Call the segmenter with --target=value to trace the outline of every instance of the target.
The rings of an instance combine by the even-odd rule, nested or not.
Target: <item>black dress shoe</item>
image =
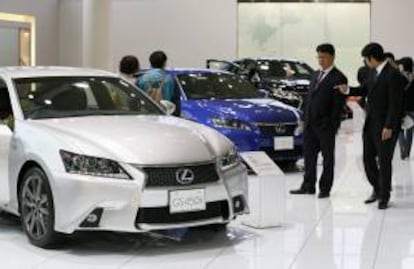
[[[300,189],[292,190],[291,189],[290,194],[295,194],[293,195],[300,194],[315,194],[315,192],[316,192],[314,188],[298,188]]]
[[[376,193],[374,191],[369,198],[364,201],[365,204],[369,204],[374,202],[377,201],[378,198]]]
[[[388,200],[380,200],[378,204],[378,209],[383,210],[387,209],[388,207]]]
[[[328,192],[321,192],[318,194],[318,198],[321,199],[330,197],[330,193]]]

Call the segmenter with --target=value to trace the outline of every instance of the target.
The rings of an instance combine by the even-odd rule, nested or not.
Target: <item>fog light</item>
[[[235,208],[239,208],[241,206],[241,202],[238,200],[236,201],[235,202]]]
[[[87,222],[92,223],[96,222],[98,220],[98,216],[95,214],[93,213],[89,215],[86,220]]]
[[[103,208],[96,208],[89,214],[81,224],[80,227],[87,228],[99,227],[99,224],[102,216],[103,210]]]
[[[244,201],[242,196],[237,196],[233,198],[233,209],[234,213],[239,213],[243,211],[245,207]]]

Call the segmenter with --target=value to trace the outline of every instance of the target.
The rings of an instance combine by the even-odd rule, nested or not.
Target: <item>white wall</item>
[[[19,64],[19,50],[18,52],[19,45],[18,40],[19,42],[19,30],[15,28],[0,27],[0,56],[1,54],[0,61],[0,66],[14,66]]]
[[[129,0],[112,0],[112,17],[111,50],[113,67],[115,70],[121,57],[127,54],[137,55],[143,67],[148,67],[148,57],[151,52],[158,49],[164,50],[169,57],[169,66],[176,67],[205,67],[205,59],[212,57],[232,59],[236,57],[237,49],[237,4],[235,0]]]
[[[400,58],[404,56],[409,56],[414,57],[414,31],[411,29],[414,24],[414,0],[371,0],[371,40],[377,42],[381,43],[386,51],[390,51],[395,54],[396,58]]]
[[[58,51],[59,47],[58,26],[59,22],[58,13],[58,8],[59,0],[0,0],[0,12],[22,14],[34,16],[36,17],[37,34],[36,41],[37,41],[36,48],[36,65],[56,65],[59,61],[59,56]]]
[[[72,66],[82,66],[83,62],[83,43],[82,37],[83,29],[83,18],[82,13],[83,9],[82,0],[66,0],[60,2],[59,9],[59,64],[63,65]]]
[[[111,13],[111,0],[61,0],[59,7],[59,30],[60,36],[59,59],[60,65],[73,66],[95,67],[110,70],[112,66],[109,47],[110,43],[109,36],[111,32],[110,19]]]
[[[83,19],[84,32],[83,33],[84,59],[84,66],[98,67],[104,69],[110,69],[111,65],[110,59],[111,59],[110,43],[111,27],[111,0],[83,0],[84,4]]]

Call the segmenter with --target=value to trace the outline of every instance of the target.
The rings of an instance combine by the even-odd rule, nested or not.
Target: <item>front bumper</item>
[[[303,157],[303,136],[294,136],[294,148],[289,150],[274,150],[274,136],[260,135],[255,135],[253,139],[251,133],[247,136],[237,135],[227,135],[241,152],[248,151],[263,151],[267,153],[272,160],[279,161],[290,161],[297,160]]]
[[[124,167],[135,180],[120,180],[104,178],[95,178],[86,176],[63,173],[55,173],[51,184],[54,197],[55,215],[55,231],[69,234],[79,230],[101,230],[127,232],[141,232],[164,229],[189,227],[220,223],[227,223],[237,216],[248,212],[247,199],[247,179],[246,168],[241,164],[225,172],[219,171],[219,180],[215,182],[179,187],[145,187],[145,174],[132,167]],[[186,189],[203,188],[205,192],[207,207],[205,211],[173,214],[169,214],[169,192],[175,190]]]
[[[303,157],[303,136],[296,136],[298,137],[294,137],[294,147],[293,149],[285,150],[274,150],[273,137],[265,137],[260,140],[260,145],[259,150],[262,151],[266,152],[267,154],[272,160],[277,161],[294,161],[299,159]]]

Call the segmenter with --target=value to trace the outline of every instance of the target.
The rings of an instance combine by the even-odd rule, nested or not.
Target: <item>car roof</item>
[[[271,56],[267,57],[248,57],[242,58],[236,61],[248,60],[261,61],[259,60],[266,61],[279,61],[292,62],[303,63],[303,61],[300,61],[296,59],[290,58],[278,57]]]
[[[22,67],[19,66],[15,67],[0,67],[0,74],[6,75],[12,78],[21,78],[44,77],[65,77],[88,76],[101,76],[106,77],[110,76],[113,77],[117,77],[117,75],[113,73],[101,70],[96,69],[75,67],[53,66],[48,66]]]
[[[187,74],[197,73],[208,74],[216,74],[218,73],[223,74],[228,74],[235,75],[232,73],[224,70],[214,69],[196,68],[173,68],[175,69],[171,69],[165,70],[169,73],[174,75]]]

